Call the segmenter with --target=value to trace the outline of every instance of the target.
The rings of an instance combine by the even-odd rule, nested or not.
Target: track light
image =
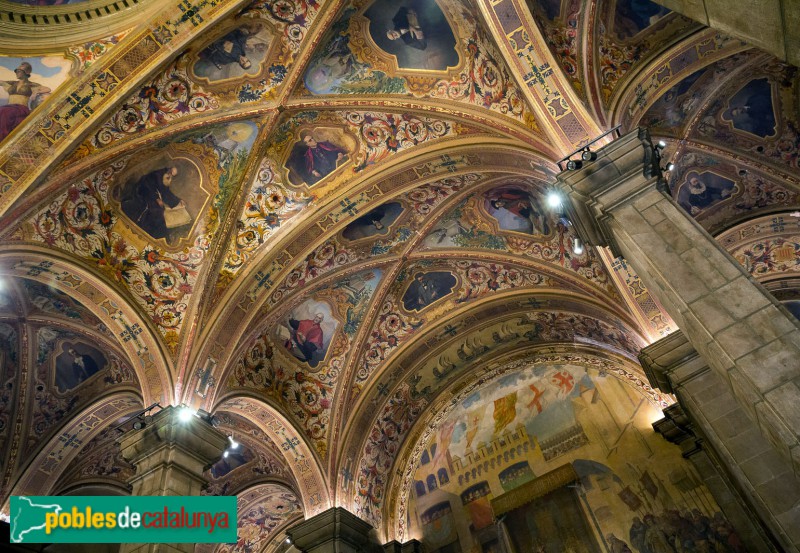
[[[581,160],[569,160],[566,165],[567,169],[572,171],[573,170],[577,170],[581,168],[583,164]]]
[[[292,543],[292,538],[287,536],[285,540],[285,543],[290,544]]]
[[[597,153],[589,150],[584,150],[581,154],[581,159],[584,161],[593,161],[597,159]]]
[[[234,450],[238,448],[240,444],[236,441],[234,439],[232,436],[228,436],[228,437],[230,444],[230,448]]]
[[[656,147],[659,149],[663,149],[666,148],[667,143],[663,140],[659,140]]]
[[[674,168],[675,167],[674,163],[671,162],[667,164],[666,169],[668,171],[672,171]]]
[[[223,458],[227,458],[229,455],[229,451],[227,450],[225,450],[223,454]]]
[[[133,429],[136,430],[140,430],[146,427],[146,424],[144,420],[138,419],[133,423]]]
[[[579,255],[583,254],[584,250],[584,246],[580,238],[576,237],[573,240],[573,252],[575,255]]]

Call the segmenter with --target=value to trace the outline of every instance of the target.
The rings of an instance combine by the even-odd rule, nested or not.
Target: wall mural
[[[257,553],[264,550],[265,546],[273,536],[274,532],[290,520],[302,516],[303,512],[302,506],[295,493],[283,485],[272,483],[258,486],[239,495],[237,503],[237,543],[221,545],[215,550],[219,553]]]
[[[501,186],[463,200],[439,220],[422,242],[423,249],[461,248],[498,250],[556,264],[579,274],[590,280],[608,293],[617,294],[614,286],[600,260],[587,249],[582,255],[574,255],[571,245],[575,235],[573,229],[555,218],[551,210],[544,208],[540,195],[530,192],[527,186],[513,185]]]
[[[111,331],[92,313],[88,309],[68,295],[54,287],[35,281],[27,279],[21,279],[17,281],[24,287],[24,295],[28,304],[28,314],[33,315],[43,315],[63,317],[75,321],[79,321],[88,328],[92,328],[109,337],[113,336]]]
[[[183,117],[208,113],[221,108],[274,99],[293,64],[307,31],[317,16],[321,3],[316,1],[271,2],[256,0],[228,22],[222,24],[223,33],[210,43],[202,37],[189,46],[182,55],[162,69],[159,74],[130,96],[70,157],[67,164],[71,164],[96,151],[149,129],[160,127]]]
[[[204,80],[208,83],[216,83],[233,79],[238,79],[245,76],[256,77],[263,71],[272,38],[270,30],[264,21],[242,22],[201,50],[197,55],[197,61],[191,66],[191,72],[197,80]]]
[[[210,481],[203,491],[203,495],[230,495],[246,488],[254,482],[269,478],[281,478],[287,481],[292,481],[293,477],[277,445],[256,425],[240,416],[225,412],[218,411],[216,415],[219,422],[218,428],[223,432],[233,437],[240,445],[240,450],[231,451],[228,458],[220,459],[216,464],[206,471],[205,475]]]
[[[108,426],[84,446],[79,454],[62,473],[53,491],[59,492],[75,485],[99,481],[104,482],[113,481],[127,490],[127,483],[135,474],[135,468],[122,457],[120,446],[116,441],[121,435],[118,429],[114,428],[117,424],[123,422],[126,416]]]
[[[34,389],[26,451],[32,454],[36,451],[35,445],[70,418],[69,416],[112,389],[134,388],[138,390],[140,385],[134,371],[123,358],[105,344],[99,344],[95,338],[51,326],[41,326],[36,331],[36,357],[33,365]]]
[[[582,43],[580,20],[582,12],[582,5],[580,0],[568,0],[563,8],[560,0],[525,0],[540,29],[551,52],[558,61],[563,72],[580,99],[586,101],[586,90],[581,79],[580,64],[578,60],[579,50]]]
[[[333,335],[340,323],[333,317],[331,306],[326,302],[309,299],[291,311],[284,321],[277,326],[276,333],[276,338],[290,354],[314,368],[325,358]]]
[[[751,216],[763,209],[795,209],[800,207],[800,196],[794,184],[762,171],[740,161],[731,161],[700,151],[688,148],[681,156],[681,162],[672,173],[669,181],[673,196],[679,204],[713,235],[732,221]]]
[[[780,281],[795,277],[800,270],[800,220],[792,214],[781,213],[764,216],[747,221],[720,234],[717,239],[720,243],[751,275],[760,281]],[[780,290],[771,287],[776,296]]]
[[[369,22],[369,35],[379,48],[390,55],[395,56],[399,69],[438,70],[442,71],[458,65],[459,57],[456,47],[456,39],[444,13],[435,1],[427,0],[405,0],[399,3],[388,0],[374,0],[363,15]]]
[[[409,94],[454,100],[480,106],[507,115],[537,130],[533,115],[528,109],[502,58],[480,24],[480,20],[467,4],[450,0],[404,0],[398,3],[385,0],[355,0],[345,9],[308,65],[299,93],[309,95],[352,94]]]
[[[19,383],[23,380],[18,377],[19,351],[18,333],[16,328],[5,322],[0,322],[0,437],[7,439],[9,429],[15,409],[14,396],[15,382]]]
[[[399,202],[389,202],[373,209],[356,219],[345,228],[342,233],[342,237],[347,240],[354,241],[366,238],[371,238],[388,235],[392,229],[392,226],[403,213],[403,205]]]
[[[650,425],[661,413],[631,386],[575,363],[540,365],[502,376],[467,397],[440,422],[433,438],[417,459],[409,511],[411,532],[419,534],[429,551],[504,551],[497,545],[503,540],[493,522],[493,500],[530,482],[541,482],[543,500],[511,512],[505,519],[506,530],[520,551],[651,551],[696,550],[741,551],[741,542],[690,465],[681,458],[679,450],[655,434]],[[561,483],[552,475],[566,466],[575,476]]]
[[[74,254],[94,264],[114,281],[126,287],[160,330],[168,347],[174,351],[178,342],[184,314],[196,282],[199,268],[232,195],[243,175],[250,149],[257,133],[256,125],[250,122],[233,122],[196,130],[155,146],[115,160],[105,168],[71,184],[68,189],[30,219],[15,235],[21,239],[42,242]]]
[[[367,112],[305,112],[292,116],[278,127],[268,139],[268,148],[238,223],[236,235],[229,246],[225,261],[216,285],[216,294],[220,294],[240,269],[265,242],[268,237],[296,218],[318,193],[313,188],[332,185],[383,161],[394,153],[437,139],[475,132],[472,128],[442,120],[413,115]],[[304,191],[311,186],[313,194]],[[279,166],[273,160],[283,160]]]
[[[15,58],[0,56],[0,143],[39,105],[55,90],[70,77],[71,61],[55,56],[24,58]]]
[[[746,76],[750,80],[732,79],[721,87],[715,98],[699,116],[699,121],[692,131],[690,137],[753,155],[771,162],[794,168],[798,168],[798,152],[800,148],[800,121],[798,117],[798,101],[795,94],[798,78],[798,68],[773,60],[765,59]]]
[[[292,307],[276,326],[254,339],[235,362],[226,384],[226,389],[254,389],[281,404],[294,418],[323,459],[327,454],[327,435],[334,391],[340,374],[353,347],[354,340],[383,274],[382,269],[372,269],[339,278],[336,282],[304,296],[304,300]]]
[[[607,0],[598,7],[598,30],[592,39],[596,44],[596,70],[599,74],[599,84],[602,101],[606,106],[610,105],[618,84],[637,66],[646,59],[654,56],[663,49],[663,45],[674,43],[677,38],[699,28],[699,24],[676,13],[672,13],[650,0]],[[692,56],[699,56],[698,52],[692,52]],[[710,48],[712,52],[719,45]]]

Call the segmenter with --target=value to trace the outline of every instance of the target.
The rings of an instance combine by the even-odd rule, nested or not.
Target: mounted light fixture
[[[566,166],[567,170],[573,171],[582,168],[583,164],[584,163],[580,160],[568,160]]]
[[[560,193],[554,190],[548,193],[546,198],[548,206],[554,209],[559,208],[562,204],[562,198]]]
[[[584,161],[595,161],[597,158],[597,153],[586,149],[581,154],[581,159]]]
[[[230,435],[229,434],[228,439],[230,443],[230,449],[234,450],[238,448],[240,444]]]
[[[179,421],[183,423],[187,423],[197,414],[196,411],[185,405],[182,405],[179,410],[178,415]]]
[[[575,255],[580,255],[584,253],[584,247],[583,243],[580,238],[576,237],[573,240],[573,244],[572,248]]]

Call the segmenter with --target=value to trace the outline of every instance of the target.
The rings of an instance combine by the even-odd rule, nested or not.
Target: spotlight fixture
[[[583,162],[580,160],[569,160],[566,165],[567,169],[572,171],[573,170],[577,170],[581,168],[582,168]]]
[[[583,254],[584,250],[584,246],[580,238],[576,237],[573,240],[573,252],[575,255],[579,255]]]
[[[133,429],[136,430],[140,430],[146,427],[146,425],[145,421],[141,419],[137,419],[133,424]]]
[[[591,151],[587,149],[588,150],[584,150],[581,154],[581,159],[584,161],[593,161],[597,159],[597,153]]]
[[[230,444],[230,449],[234,449],[232,450],[238,449],[238,448],[240,444],[236,441],[234,439],[232,436],[228,436],[228,437]]]
[[[665,141],[663,140],[659,140],[656,147],[659,149],[664,149],[666,146],[667,145]]]
[[[287,536],[285,540],[285,543],[290,544],[292,543],[292,538]]]
[[[554,191],[550,191],[547,196],[547,202],[548,206],[554,209],[560,207],[562,203],[562,199],[560,193]]]
[[[674,168],[675,167],[674,163],[671,162],[667,164],[666,169],[668,171],[672,171]]]
[[[187,406],[184,405],[180,407],[178,415],[180,422],[185,423],[189,422],[196,413],[194,410]]]
[[[227,450],[225,450],[223,454],[223,458],[227,458],[229,455],[229,451]]]

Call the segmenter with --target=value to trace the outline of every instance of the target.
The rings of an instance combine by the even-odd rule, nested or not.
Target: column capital
[[[709,369],[707,364],[701,357],[682,331],[678,330],[641,350],[638,358],[651,385],[665,393],[674,394],[676,389],[687,379],[700,374]]]
[[[135,465],[139,465],[159,449],[179,447],[193,457],[204,467],[216,462],[227,446],[227,436],[202,419],[194,417],[187,421],[180,421],[178,407],[168,406],[155,414],[144,428],[128,432],[118,439],[124,459]]]
[[[611,213],[616,207],[632,202],[640,195],[655,188],[661,177],[659,158],[654,148],[647,128],[639,128],[602,147],[597,153],[597,159],[578,170],[562,172],[557,178],[560,188],[573,200],[566,206],[579,234],[591,245],[610,247],[616,256],[620,255],[619,248],[608,225]]]
[[[381,551],[381,546],[371,538],[370,533],[373,528],[370,524],[341,507],[334,507],[297,524],[286,532],[295,547],[305,552],[312,553],[324,553],[336,551],[338,553],[351,553],[366,551]]]

